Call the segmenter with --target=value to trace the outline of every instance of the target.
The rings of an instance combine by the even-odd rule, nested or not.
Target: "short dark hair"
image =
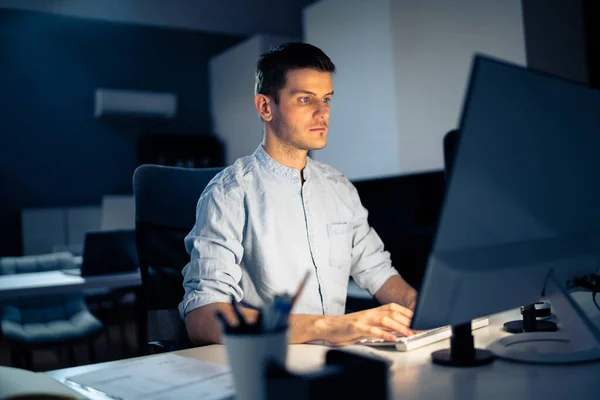
[[[266,53],[262,54],[256,65],[255,78],[255,94],[261,94],[273,97],[275,102],[278,103],[279,97],[279,91],[286,85],[286,75],[288,71],[292,70],[308,68],[324,72],[335,73],[335,65],[325,53],[317,47],[306,43],[296,42],[290,43],[285,43],[274,49]]]

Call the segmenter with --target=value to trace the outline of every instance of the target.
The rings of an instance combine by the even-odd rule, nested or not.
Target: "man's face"
[[[280,91],[278,105],[271,101],[273,114],[272,125],[275,135],[284,144],[298,150],[315,150],[324,148],[326,144],[326,138],[328,131],[328,123],[330,111],[330,103],[333,93],[332,80],[330,72],[322,72],[312,69],[288,70],[286,84]]]

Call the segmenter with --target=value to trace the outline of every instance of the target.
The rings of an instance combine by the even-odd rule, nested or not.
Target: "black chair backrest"
[[[440,170],[401,175],[358,181],[353,181],[364,207],[369,211],[368,218],[369,223],[375,230],[383,241],[386,250],[390,252],[392,264],[409,284],[417,289],[420,288],[425,269],[433,242],[445,189],[444,173]]]
[[[148,311],[148,333],[150,341],[170,341],[183,344],[179,347],[190,345],[184,323],[180,318],[177,308],[183,297],[183,278],[180,270],[190,261],[184,245],[184,239],[193,227],[195,222],[195,213],[198,200],[207,185],[223,168],[208,168],[196,169],[154,165],[141,165],[134,172],[133,183],[135,202],[136,242],[146,307]]]
[[[445,135],[443,140],[444,152],[445,172],[445,176],[447,182],[450,178],[453,168],[457,150],[459,137],[459,130],[452,130]]]

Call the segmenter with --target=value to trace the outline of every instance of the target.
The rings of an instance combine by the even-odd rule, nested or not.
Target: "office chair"
[[[177,308],[183,297],[183,278],[180,270],[190,261],[184,245],[184,238],[191,230],[195,223],[195,211],[199,197],[207,185],[223,168],[207,168],[195,169],[145,164],[138,167],[133,174],[133,186],[135,201],[136,242],[144,295],[147,312],[148,337],[150,341],[148,349],[152,354],[187,348],[192,346]]]
[[[454,164],[458,143],[459,135],[459,130],[452,130],[445,134],[443,141],[444,153],[445,175],[446,183],[449,180]]]
[[[10,345],[11,361],[14,366],[20,366],[23,358],[25,359],[25,368],[33,369],[33,350],[38,349],[66,345],[68,349],[69,363],[74,367],[75,359],[72,345],[85,342],[88,346],[90,361],[95,362],[95,351],[92,342],[102,333],[104,326],[88,309],[82,294],[77,294],[51,295],[34,295],[3,302],[0,312],[1,319],[0,324],[4,337]],[[67,252],[49,254],[18,257],[8,257],[0,258],[0,275],[16,274],[49,271],[76,268],[73,255]]]

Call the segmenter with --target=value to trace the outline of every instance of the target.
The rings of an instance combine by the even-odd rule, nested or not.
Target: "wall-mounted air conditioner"
[[[95,92],[95,117],[143,117],[172,118],[176,115],[177,102],[177,98],[175,94],[169,93],[103,88],[98,88]]]

